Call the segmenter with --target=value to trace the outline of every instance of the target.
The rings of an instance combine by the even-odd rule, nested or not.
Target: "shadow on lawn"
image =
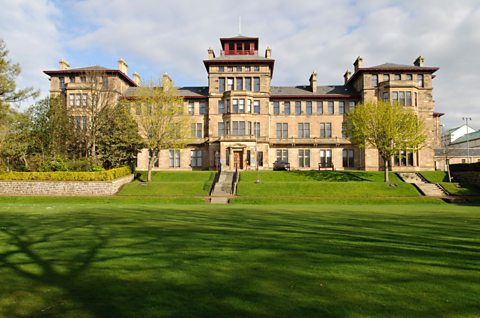
[[[6,269],[35,285],[56,287],[64,293],[40,310],[27,315],[19,313],[16,303],[0,310],[7,317],[65,317],[76,316],[109,317],[338,317],[361,313],[365,315],[405,315],[414,316],[459,314],[468,314],[467,308],[456,302],[445,304],[444,298],[459,296],[468,303],[466,290],[477,296],[471,285],[479,280],[470,275],[479,270],[477,238],[478,220],[466,225],[455,216],[430,220],[429,216],[407,217],[393,215],[376,219],[367,213],[315,213],[305,214],[260,212],[240,208],[211,211],[205,210],[146,207],[120,211],[114,218],[108,213],[93,215],[81,210],[68,215],[41,216],[24,219],[12,213],[10,224],[0,234],[7,239],[7,248],[0,255],[0,271]],[[437,298],[429,298],[427,293],[437,293]]]
[[[358,171],[354,172],[346,171],[319,171],[311,170],[309,171],[292,171],[292,173],[301,176],[307,177],[316,181],[344,182],[353,181],[371,181],[372,174],[365,172]]]

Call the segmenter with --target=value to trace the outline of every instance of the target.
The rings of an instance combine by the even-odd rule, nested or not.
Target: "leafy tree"
[[[130,105],[125,103],[118,103],[111,111],[103,113],[103,116],[98,120],[102,122],[99,126],[98,135],[96,138],[98,147],[97,149],[98,159],[102,161],[103,167],[107,169],[127,165],[134,166],[138,152],[144,147],[143,141],[138,132],[137,123],[130,113]]]
[[[8,132],[6,133],[4,141],[2,145],[1,152],[2,157],[5,161],[8,170],[12,169],[17,170],[29,170],[29,165],[28,156],[31,143],[31,135],[30,126],[31,128],[29,117],[25,113],[15,112],[10,116],[10,120],[8,126]]]
[[[388,169],[392,156],[406,149],[416,149],[420,148],[426,138],[423,121],[412,111],[400,105],[382,101],[372,101],[356,106],[353,112],[347,114],[347,119],[346,132],[352,142],[356,144],[361,148],[373,147],[377,149],[384,163],[385,182],[389,182],[388,175]]]
[[[183,98],[178,96],[175,90],[171,85],[159,87],[152,83],[138,88],[135,100],[135,105],[136,119],[139,127],[140,133],[143,137],[147,148],[150,155],[148,165],[147,181],[151,182],[151,175],[154,164],[158,157],[159,151],[165,149],[177,149],[182,148],[187,144],[190,130],[190,118],[185,112]]]
[[[35,154],[40,155],[42,163],[60,158],[68,158],[81,157],[81,153],[85,153],[83,144],[80,143],[83,133],[77,131],[68,113],[63,97],[59,96],[58,97],[46,98],[29,107],[26,113],[30,117],[31,131],[31,155]]]
[[[21,71],[20,65],[16,63],[12,63],[8,58],[9,51],[6,48],[5,42],[0,38],[0,123],[4,120],[10,103],[22,101],[29,98],[38,96],[38,91],[35,91],[32,87],[18,90],[16,86],[15,80]]]

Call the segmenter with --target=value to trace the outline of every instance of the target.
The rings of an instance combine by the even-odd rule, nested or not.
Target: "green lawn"
[[[31,204],[20,200],[15,204],[0,203],[0,317],[330,317],[478,317],[480,310],[480,211],[479,207],[442,204],[406,205],[374,205],[248,206],[175,205],[108,203],[63,204],[45,199],[42,203]]]
[[[164,171],[159,172],[153,172],[151,184],[146,182],[146,173],[143,172],[140,179],[142,181],[136,180],[129,184],[125,185],[117,195],[121,197],[151,197],[162,198],[168,200],[182,200],[187,199],[191,201],[199,203],[208,195],[214,178],[215,172],[207,171],[178,171],[174,172]]]
[[[432,202],[432,199],[421,197],[417,190],[411,185],[403,182],[394,174],[390,173],[390,183],[383,182],[383,172],[345,171],[259,171],[260,183],[256,183],[257,171],[246,171],[241,173],[237,191],[238,198],[233,199],[233,203],[318,203],[326,202],[330,203],[339,202],[360,203],[385,202],[392,201],[397,203],[402,202]]]

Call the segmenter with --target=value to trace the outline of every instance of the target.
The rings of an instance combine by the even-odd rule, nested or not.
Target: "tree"
[[[1,148],[1,154],[4,159],[6,159],[6,165],[8,170],[12,169],[17,170],[29,170],[29,164],[28,159],[29,149],[31,145],[31,136],[32,136],[30,128],[31,127],[29,118],[27,114],[19,112],[13,112],[10,117],[8,128],[8,132],[6,133],[4,141]]]
[[[97,143],[98,147],[97,149],[98,157],[102,162],[103,167],[107,169],[127,165],[134,166],[137,154],[144,146],[143,140],[139,134],[137,124],[135,120],[130,113],[130,105],[125,103],[118,103],[111,111],[107,112],[100,118],[101,124],[98,130]]]
[[[86,70],[82,76],[86,79],[82,85],[82,90],[86,95],[87,99],[85,102],[82,96],[82,103],[84,107],[81,112],[88,118],[88,124],[86,128],[85,135],[89,150],[89,154],[94,162],[97,160],[97,139],[99,135],[99,131],[104,129],[104,125],[108,123],[101,118],[109,115],[105,113],[111,112],[118,102],[118,98],[120,95],[120,89],[117,85],[117,82],[110,79],[108,72],[101,70],[94,69],[90,70]]]
[[[20,65],[16,63],[12,63],[7,57],[9,52],[6,48],[5,42],[0,38],[0,123],[4,120],[10,103],[22,101],[29,98],[38,96],[39,92],[30,87],[28,88],[17,90],[15,80],[21,71]]]
[[[403,150],[410,149],[419,149],[426,138],[423,121],[412,111],[395,103],[380,101],[373,101],[362,104],[355,107],[354,111],[347,114],[347,119],[346,132],[352,142],[356,144],[361,148],[373,147],[377,149],[384,163],[385,182],[389,182],[388,173],[388,169],[391,157]]]
[[[159,151],[165,149],[177,149],[182,148],[187,144],[190,130],[190,117],[185,112],[183,98],[178,96],[174,88],[169,85],[162,87],[156,86],[152,83],[145,86],[139,87],[135,99],[135,105],[136,119],[139,127],[140,133],[144,138],[149,154],[147,181],[151,182],[151,175],[154,164],[158,157]]]

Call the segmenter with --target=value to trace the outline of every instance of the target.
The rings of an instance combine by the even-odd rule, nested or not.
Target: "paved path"
[[[217,182],[214,186],[214,188],[210,196],[211,196],[210,203],[215,204],[228,204],[230,198],[234,196],[234,194],[232,190],[232,186],[234,181],[233,179],[235,175],[235,171],[221,171],[219,178]]]
[[[449,196],[444,191],[439,185],[434,183],[430,183],[422,178],[419,174],[415,173],[411,173],[401,172],[403,173],[398,173],[399,177],[405,182],[410,183],[415,185],[424,196],[438,197],[443,198]]]

